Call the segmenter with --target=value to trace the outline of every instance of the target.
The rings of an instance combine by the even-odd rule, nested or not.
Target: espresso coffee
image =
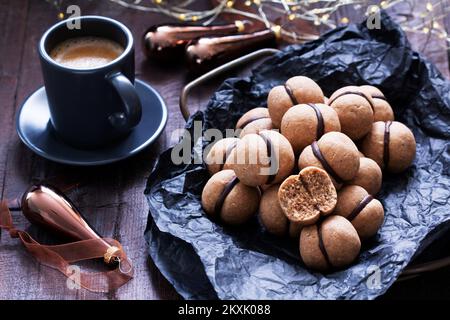
[[[77,37],[68,39],[60,43],[53,48],[50,53],[51,58],[61,65],[71,68],[78,69],[90,69],[100,67],[109,63],[117,58],[123,53],[124,49],[121,45],[116,42],[106,38],[96,37]]]

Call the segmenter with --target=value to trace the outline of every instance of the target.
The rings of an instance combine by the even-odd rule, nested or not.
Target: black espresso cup
[[[62,21],[53,26],[42,36],[39,46],[39,52],[44,81],[50,112],[51,123],[57,135],[69,144],[81,148],[97,148],[114,142],[127,135],[141,120],[141,104],[134,85],[135,72],[134,55],[134,42],[130,30],[120,22],[109,18],[98,16],[83,16]],[[57,62],[50,56],[52,49],[63,41],[78,37],[96,37],[111,40],[120,45],[125,50],[114,60],[97,67],[83,69],[68,67]],[[78,23],[80,28],[70,28]]]

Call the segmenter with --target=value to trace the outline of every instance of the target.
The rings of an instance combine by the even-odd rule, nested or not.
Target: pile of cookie
[[[202,205],[206,213],[212,218],[231,225],[243,224],[258,212],[260,221],[267,231],[278,236],[288,236],[299,240],[300,254],[305,265],[315,270],[323,271],[348,266],[358,257],[361,247],[361,242],[374,236],[385,220],[383,205],[374,197],[380,190],[382,183],[382,172],[400,173],[410,166],[415,157],[416,145],[412,132],[403,124],[394,120],[393,110],[381,91],[373,86],[345,86],[326,98],[318,84],[308,77],[297,76],[289,79],[285,84],[272,88],[268,95],[267,108],[255,108],[244,114],[235,125],[239,132],[238,137],[225,138],[212,145],[204,159],[211,176],[202,193]]]

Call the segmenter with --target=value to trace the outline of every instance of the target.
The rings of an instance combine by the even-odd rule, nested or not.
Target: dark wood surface
[[[128,10],[107,1],[71,1],[80,5],[83,14],[100,14],[120,20],[130,27],[136,39],[136,67],[137,77],[146,81],[158,89],[169,107],[169,120],[165,131],[154,145],[132,158],[115,164],[93,168],[80,168],[57,164],[41,158],[30,151],[20,142],[15,130],[15,115],[20,104],[31,92],[43,85],[36,46],[44,31],[57,21],[57,11],[43,0],[0,0],[0,199],[7,199],[19,196],[31,182],[37,179],[57,179],[69,181],[83,181],[83,185],[70,194],[71,198],[102,235],[118,239],[123,245],[135,265],[135,278],[122,288],[108,294],[97,294],[84,290],[71,290],[66,287],[65,278],[57,272],[39,265],[24,249],[17,239],[12,239],[3,231],[0,240],[0,299],[178,299],[178,295],[148,258],[146,252],[146,245],[143,235],[146,225],[148,208],[143,193],[145,183],[159,153],[175,141],[171,134],[175,129],[183,127],[184,121],[178,109],[178,98],[181,88],[188,80],[183,64],[159,65],[146,61],[140,48],[141,36],[150,25],[170,20],[160,15]],[[442,295],[450,299],[450,281],[440,281],[439,277],[449,279],[449,272],[445,272],[438,277],[426,277],[406,285],[397,285],[387,294],[391,298]],[[431,39],[431,45],[424,46],[425,40],[423,36],[411,35],[412,44],[437,65],[443,74],[448,78],[450,73],[444,40]],[[18,228],[30,231],[42,242],[54,241],[45,232],[30,226],[20,213],[14,213],[14,220]],[[191,108],[203,107],[219,80],[193,95],[190,101]],[[344,11],[340,15],[363,19],[360,15]]]

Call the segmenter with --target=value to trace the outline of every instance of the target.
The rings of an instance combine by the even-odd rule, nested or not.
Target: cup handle
[[[115,72],[117,73],[112,73],[106,76],[106,80],[107,80],[113,85],[120,97],[123,103],[123,111],[115,113],[109,116],[109,120],[114,127],[120,130],[126,131],[131,129],[137,125],[141,119],[142,113],[142,108],[140,100],[138,96],[135,88],[131,81],[120,72]]]

